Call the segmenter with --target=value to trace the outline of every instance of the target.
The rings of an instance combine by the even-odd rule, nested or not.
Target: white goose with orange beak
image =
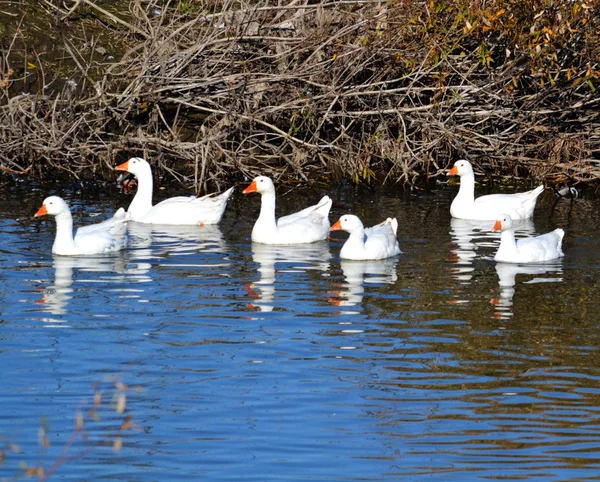
[[[114,252],[124,249],[127,243],[127,223],[124,216],[112,218],[107,222],[81,227],[73,236],[73,221],[69,207],[63,199],[57,196],[52,196],[45,199],[39,210],[35,213],[34,217],[49,215],[54,216],[56,223],[56,235],[52,250],[52,254],[69,256],[88,255],[93,255]]]
[[[501,231],[500,246],[494,258],[497,262],[520,263],[534,263],[547,261],[557,259],[564,256],[562,249],[562,240],[565,234],[563,230],[558,228],[551,232],[539,236],[524,238],[516,240],[513,225],[513,221],[509,214],[501,214],[496,221],[491,231]]]
[[[351,234],[340,251],[340,258],[350,260],[379,260],[395,256],[401,253],[400,249],[396,236],[398,224],[396,218],[387,218],[384,222],[366,229],[358,216],[348,214],[343,216],[331,227],[330,231],[343,230]]]
[[[499,214],[505,213],[511,216],[514,220],[530,218],[533,214],[538,196],[545,190],[542,184],[533,190],[521,193],[509,194],[494,194],[481,196],[474,199],[475,179],[471,163],[465,160],[458,160],[448,173],[449,176],[456,175],[460,176],[460,188],[451,205],[450,212],[452,217],[461,219],[482,220],[495,220]]]
[[[134,174],[138,181],[138,188],[133,200],[130,205],[127,212],[129,219],[136,222],[150,224],[177,225],[201,225],[218,224],[222,218],[227,202],[233,191],[233,187],[218,195],[211,194],[201,197],[189,196],[181,196],[169,198],[155,205],[152,204],[153,186],[153,178],[150,164],[143,158],[131,158],[130,160],[116,167],[117,171],[124,171]]]
[[[324,196],[319,203],[292,214],[276,219],[275,212],[276,203],[275,188],[272,180],[264,176],[257,176],[243,192],[245,194],[256,192],[261,193],[261,208],[259,216],[253,228],[251,238],[253,242],[275,245],[288,245],[310,243],[327,239],[330,226],[328,216],[333,202],[328,196]]]

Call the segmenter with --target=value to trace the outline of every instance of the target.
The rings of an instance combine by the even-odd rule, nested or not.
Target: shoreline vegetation
[[[594,1],[519,0],[457,1],[375,0],[270,1],[266,0],[213,1],[203,0],[43,0],[7,2],[0,7],[0,178],[45,181],[67,178],[98,182],[117,179],[113,167],[135,155],[148,159],[164,182],[201,193],[227,189],[232,183],[264,174],[283,182],[310,181],[399,184],[417,188],[444,174],[456,159],[467,158],[487,177],[508,176],[556,185],[598,186],[600,179],[600,16]]]

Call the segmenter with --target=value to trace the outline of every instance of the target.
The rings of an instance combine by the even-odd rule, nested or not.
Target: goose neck
[[[367,248],[365,244],[366,242],[366,237],[364,229],[355,229],[351,232],[349,232],[349,236],[343,246],[340,254],[343,257],[350,258],[348,259],[356,258],[356,256],[365,252]]]
[[[500,241],[500,246],[497,253],[496,257],[499,257],[503,259],[513,259],[518,252],[514,229],[507,229],[501,232]]]
[[[473,173],[462,174],[460,181],[460,185],[458,193],[456,197],[460,199],[468,202],[473,203],[475,198],[474,194],[475,184],[475,178]]]
[[[349,232],[349,236],[348,240],[352,242],[353,243],[364,245],[366,241],[366,237],[364,228],[356,228]]]
[[[264,192],[261,196],[261,207],[259,216],[259,220],[263,223],[271,223],[274,225],[276,224],[275,217],[276,201],[275,192]]]
[[[52,251],[59,254],[73,249],[75,245],[73,235],[73,222],[71,213],[68,211],[55,215],[56,227],[56,235]]]
[[[136,176],[138,180],[138,188],[133,200],[128,210],[134,220],[146,214],[152,207],[153,184],[153,180],[151,172],[144,172],[137,175]]]

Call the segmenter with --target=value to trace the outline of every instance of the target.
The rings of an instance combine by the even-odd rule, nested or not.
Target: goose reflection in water
[[[335,295],[329,298],[330,303],[339,307],[354,307],[361,304],[365,293],[365,284],[393,284],[398,280],[397,271],[398,257],[394,257],[381,260],[361,261],[354,261],[342,260],[340,264],[345,280],[344,284],[340,285],[340,289],[330,294]],[[356,310],[345,309],[339,312],[339,314],[357,314],[360,312]]]
[[[39,310],[58,316],[65,315],[69,312],[68,308],[69,302],[73,299],[75,290],[72,286],[75,281],[75,270],[85,273],[94,273],[93,277],[80,276],[77,282],[82,284],[101,281],[106,283],[121,282],[125,277],[129,280],[145,281],[150,266],[143,263],[135,264],[128,263],[121,254],[116,256],[74,257],[70,256],[55,256],[53,260],[54,276],[54,283],[43,290],[41,299],[36,300],[40,303]],[[44,321],[56,323],[64,323],[64,319],[49,318]],[[102,276],[97,273],[104,273]]]
[[[491,231],[495,221],[464,220],[464,219],[451,218],[451,224],[450,233],[453,243],[456,244],[456,248],[451,249],[452,255],[452,263],[456,266],[452,266],[451,270],[455,279],[463,282],[469,282],[472,278],[473,272],[475,268],[473,264],[477,255],[477,251],[482,248],[490,248],[490,253],[499,247],[499,238],[498,234]],[[515,220],[515,230],[518,235],[534,234],[535,228],[532,219]]]
[[[258,280],[245,286],[251,301],[247,307],[251,309],[257,309],[263,312],[269,312],[279,307],[284,307],[286,302],[285,295],[278,300],[276,294],[278,285],[281,292],[285,291],[297,293],[299,284],[305,282],[307,271],[314,270],[325,272],[329,269],[331,255],[328,243],[324,241],[307,244],[291,245],[269,245],[258,243],[252,243],[252,260],[258,264],[257,272],[261,275]],[[302,282],[292,277],[293,273],[301,273]],[[276,264],[280,263],[281,267],[276,269]]]
[[[148,272],[152,266],[167,264],[172,267],[183,267],[192,268],[198,276],[205,272],[203,268],[217,269],[221,272],[227,272],[230,268],[230,261],[223,254],[228,249],[219,226],[215,225],[195,226],[146,224],[131,222],[129,226],[130,240],[128,254],[130,261],[134,261],[140,266],[147,266]],[[152,291],[139,286],[122,295],[140,301],[148,301],[147,295]]]
[[[541,275],[549,273],[554,273],[559,276],[551,277],[535,277],[522,283],[524,284],[530,284],[556,282],[562,282],[562,264],[559,262],[550,262],[532,265],[528,264],[497,263],[495,267],[499,280],[500,291],[499,292],[499,298],[492,299],[491,302],[495,307],[494,318],[501,319],[506,319],[512,316],[513,297],[515,293],[516,276],[520,274],[533,275]]]
[[[206,252],[224,252],[226,248],[222,233],[218,225],[208,225],[202,226],[156,225],[131,222],[129,226],[130,241],[129,246],[134,257],[138,259],[144,257],[152,258],[163,257],[168,254],[176,253],[180,255],[191,254],[201,251]]]

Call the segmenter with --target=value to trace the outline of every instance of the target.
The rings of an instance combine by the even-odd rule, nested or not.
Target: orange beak
[[[492,229],[492,231],[500,231],[502,228],[502,223],[498,220],[497,220],[494,225]]]
[[[34,215],[34,217],[38,217],[48,215],[48,213],[47,209],[45,205],[42,205],[39,209]]]
[[[252,192],[257,192],[257,186],[255,181],[253,180],[249,186],[245,189],[244,188],[243,194],[254,193]]]
[[[458,175],[458,168],[457,170],[456,166],[453,166],[447,174],[449,176]]]
[[[128,171],[128,161],[119,165],[115,168],[118,171]]]
[[[341,225],[341,220],[338,220],[334,225],[330,227],[330,231],[334,231],[341,230],[343,229]]]

